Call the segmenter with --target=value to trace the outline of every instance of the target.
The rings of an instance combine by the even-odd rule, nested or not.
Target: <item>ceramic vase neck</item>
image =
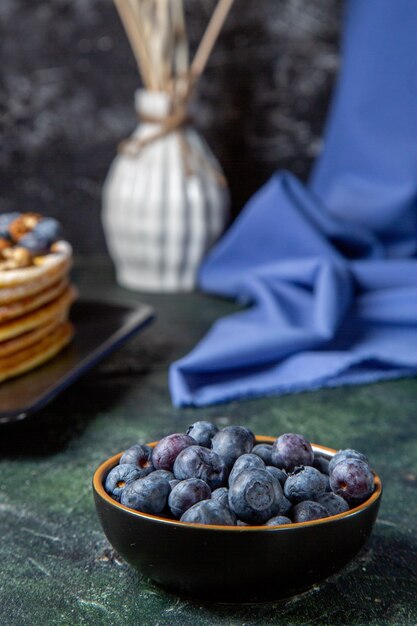
[[[139,118],[142,116],[161,120],[161,122],[165,119],[172,113],[173,103],[172,98],[169,94],[165,92],[151,91],[143,89],[138,89],[135,94],[135,108]]]

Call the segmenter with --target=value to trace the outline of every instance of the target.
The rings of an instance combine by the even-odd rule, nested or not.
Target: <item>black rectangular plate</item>
[[[41,409],[89,369],[120,346],[127,340],[140,331],[153,319],[154,315],[152,308],[144,303],[134,308],[127,306],[103,302],[80,300],[71,307],[71,319],[75,328],[75,335],[70,345],[49,362],[25,374],[0,384],[0,424],[20,420]]]

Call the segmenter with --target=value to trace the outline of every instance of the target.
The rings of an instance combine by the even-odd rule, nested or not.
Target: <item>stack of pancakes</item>
[[[65,241],[58,241],[52,245],[48,254],[34,257],[30,266],[13,269],[0,269],[0,382],[28,371],[42,364],[53,357],[67,345],[73,337],[74,329],[68,318],[70,306],[77,297],[77,292],[70,282],[69,273],[72,262],[72,247]]]

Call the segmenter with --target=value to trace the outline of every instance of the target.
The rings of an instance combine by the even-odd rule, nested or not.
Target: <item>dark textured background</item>
[[[100,222],[101,186],[115,152],[117,142],[129,134],[135,126],[133,94],[139,83],[135,64],[122,28],[111,0],[0,0],[0,209],[37,210],[60,218],[78,253],[99,253],[106,250]],[[235,214],[243,203],[276,168],[288,168],[303,179],[307,177],[313,158],[319,152],[324,119],[338,65],[338,51],[342,1],[338,0],[236,0],[202,81],[195,106],[196,123],[219,158],[229,180]],[[187,0],[187,14],[192,50],[198,42],[214,5],[214,0]]]

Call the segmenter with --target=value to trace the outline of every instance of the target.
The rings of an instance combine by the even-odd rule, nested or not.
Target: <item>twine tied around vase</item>
[[[217,168],[199,151],[195,150],[187,139],[184,128],[193,121],[187,110],[186,105],[177,105],[174,111],[164,116],[154,116],[142,112],[138,113],[138,118],[141,123],[145,123],[158,125],[159,129],[145,137],[132,136],[120,142],[118,146],[118,151],[129,157],[133,158],[139,155],[142,150],[154,142],[174,132],[178,134],[179,143],[186,177],[192,176],[195,172],[195,161],[199,162],[204,165],[221,186],[226,186],[226,180],[221,171]]]
[[[137,156],[143,148],[157,140],[175,131],[181,131],[191,120],[185,107],[177,107],[177,109],[165,116],[154,116],[140,112],[138,115],[140,122],[145,123],[158,125],[161,127],[153,133],[146,137],[141,138],[132,136],[119,143],[118,151],[130,156]]]

